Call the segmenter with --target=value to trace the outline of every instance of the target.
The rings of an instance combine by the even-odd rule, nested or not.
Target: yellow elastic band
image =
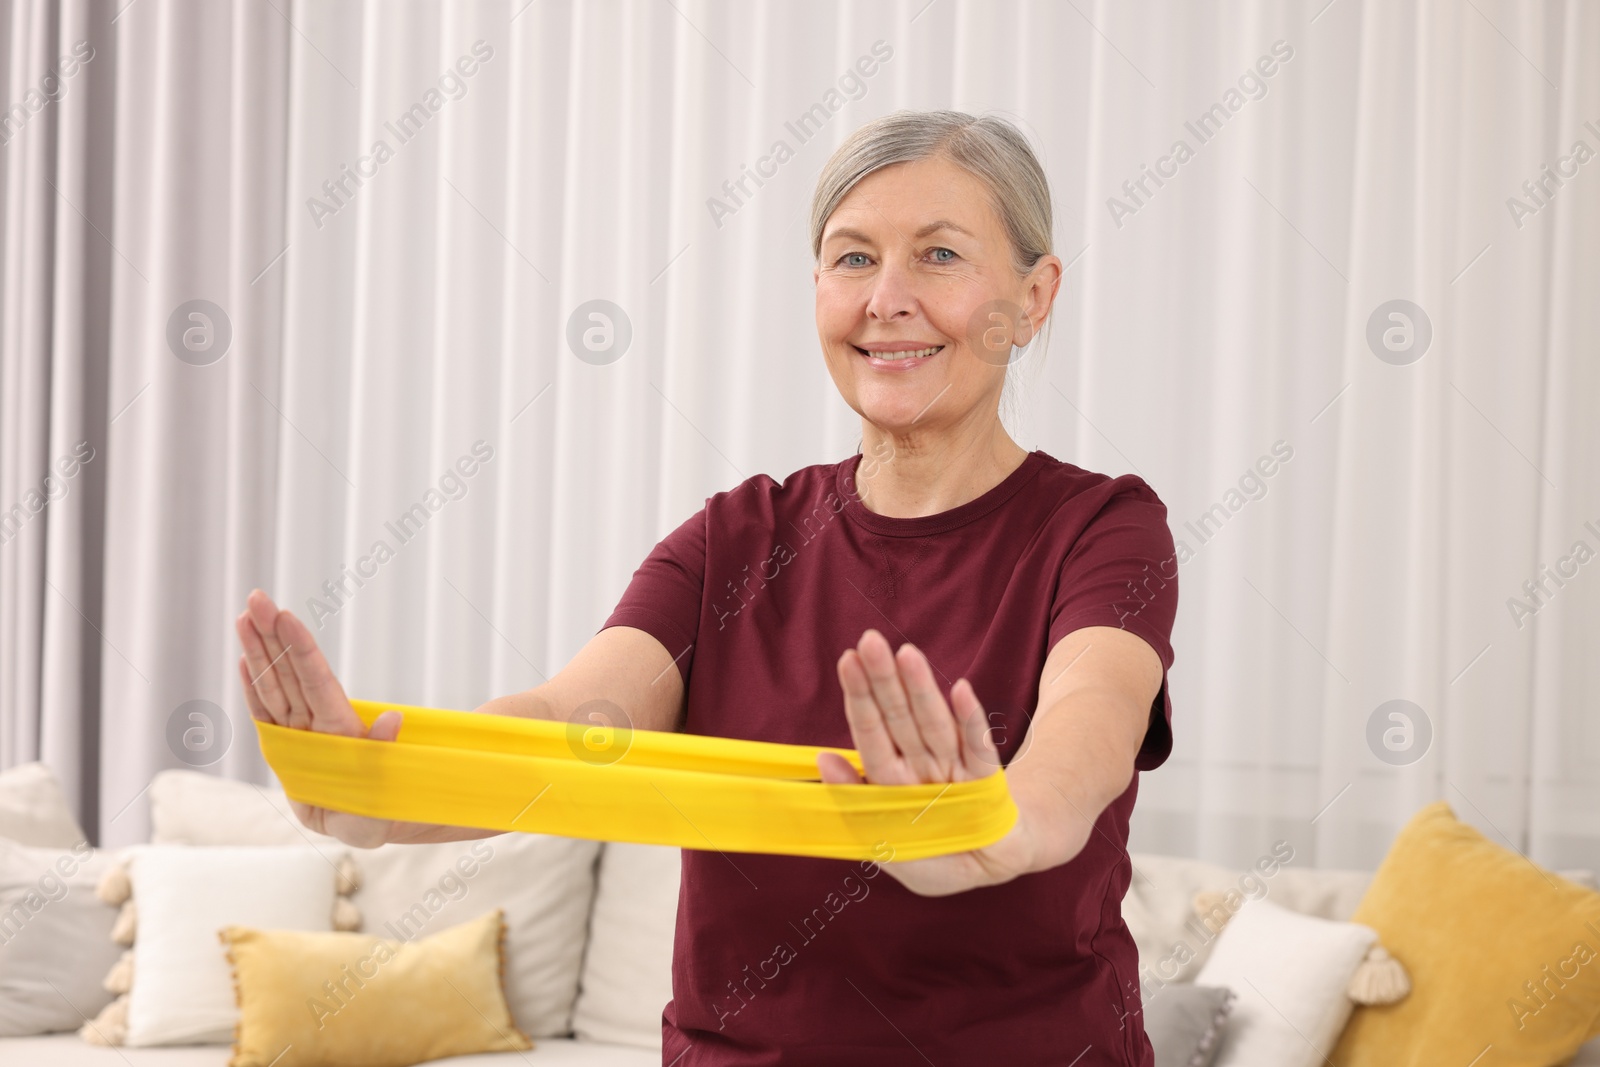
[[[1009,832],[1018,815],[1003,772],[957,783],[914,785],[835,785],[818,782],[817,754],[834,751],[861,770],[856,751],[600,726],[354,700],[351,705],[368,726],[385,709],[404,713],[400,734],[393,743],[321,733],[254,720],[263,754],[291,798],[312,805],[379,818],[745,853],[770,853],[854,860],[912,860],[989,846]]]

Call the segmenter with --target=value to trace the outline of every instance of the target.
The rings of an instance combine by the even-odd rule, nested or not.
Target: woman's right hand
[[[247,599],[247,608],[236,619],[236,628],[243,650],[238,664],[249,711],[256,719],[292,728],[389,741],[397,736],[403,719],[399,711],[383,711],[369,729],[354,710],[307,626],[290,611],[279,609],[267,594],[256,588]],[[388,841],[394,825],[393,820],[370,817],[289,801],[304,826],[355,847],[374,848]]]

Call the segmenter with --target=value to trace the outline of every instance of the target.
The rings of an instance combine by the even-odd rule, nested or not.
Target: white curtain
[[[3,256],[0,260],[0,768],[41,757],[51,765],[87,819],[98,805],[102,754],[101,692],[105,657],[115,655],[99,632],[104,626],[105,496],[110,464],[106,444],[110,334],[109,305],[125,283],[125,264],[108,240],[113,201],[113,120],[117,67],[107,11],[100,4],[0,3],[0,218]]]
[[[651,545],[717,490],[853,453],[859,424],[834,391],[815,343],[806,228],[812,182],[833,147],[862,121],[900,107],[1000,111],[1031,135],[1053,183],[1058,254],[1069,262],[1048,354],[1023,365],[1012,424],[1022,444],[1104,473],[1139,472],[1166,501],[1182,560],[1171,761],[1142,779],[1133,846],[1243,865],[1286,838],[1303,864],[1373,867],[1410,812],[1439,797],[1490,836],[1552,866],[1600,866],[1600,564],[1575,561],[1575,541],[1600,552],[1600,363],[1593,295],[1600,280],[1600,162],[1572,162],[1575,141],[1600,151],[1599,13],[1579,2],[1126,4],[605,2],[366,3],[140,0],[122,9],[16,2],[5,8],[8,101],[78,34],[90,34],[109,93],[67,93],[8,145],[0,506],[8,506],[81,436],[96,442],[91,474],[2,548],[0,763],[43,757],[71,780],[85,820],[108,845],[139,839],[148,826],[139,794],[155,770],[182,764],[169,738],[197,699],[222,708],[233,732],[213,771],[266,782],[235,676],[231,618],[257,584],[313,622],[352,695],[463,707],[546,679],[592,634]],[[592,301],[607,301],[621,354],[574,353]]]
[[[1596,635],[1600,633],[1600,583],[1586,566],[1538,605],[1522,589],[1582,541],[1599,549],[1600,441],[1592,417],[1600,398],[1594,295],[1600,283],[1595,196],[1583,186],[1600,168],[1561,163],[1578,140],[1600,150],[1600,134],[1583,124],[1600,112],[1594,57],[1600,47],[1600,13],[1582,5],[1314,4],[1293,12],[1237,9],[1238,21],[1167,24],[1141,48],[1137,18],[1097,20],[1095,128],[1088,145],[1088,247],[1080,264],[1082,329],[1072,377],[1059,378],[1084,466],[1142,471],[1167,501],[1175,536],[1195,551],[1182,570],[1174,691],[1190,708],[1188,731],[1177,714],[1174,762],[1142,783],[1135,844],[1247,863],[1265,839],[1287,838],[1322,865],[1374,866],[1406,814],[1437,797],[1492,837],[1548,863],[1593,867],[1600,857]],[[1420,306],[1431,323],[1432,343],[1414,362],[1385,362],[1368,343],[1368,322],[1382,305],[1403,298]],[[1118,227],[1101,201],[1180,137],[1197,150]],[[1189,128],[1277,40],[1294,53],[1204,144]],[[1393,700],[1409,701],[1414,762],[1391,766],[1368,739],[1372,716]],[[1507,199],[1538,207],[1522,186],[1548,165],[1574,171],[1536,213],[1512,212]],[[1280,442],[1293,458],[1230,500],[1250,466]],[[1513,597],[1540,609],[1532,620],[1507,607]],[[1381,714],[1382,734],[1405,723]]]

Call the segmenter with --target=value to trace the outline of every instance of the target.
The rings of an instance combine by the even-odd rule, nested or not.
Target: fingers
[[[868,780],[880,784],[910,784],[918,781],[914,772],[902,758],[874,698],[872,687],[856,649],[846,649],[836,665],[845,700],[845,710],[853,738]]]
[[[389,710],[380,713],[374,720],[366,735],[368,739],[377,740],[392,741],[397,738],[403,719],[402,713],[393,710]]]
[[[821,780],[828,784],[860,784],[865,780],[847,760],[835,753],[823,752],[818,755],[818,764]]]
[[[908,697],[919,736],[938,773],[934,780],[945,781],[954,780],[954,773],[961,764],[961,737],[957,730],[957,722],[943,696],[933,675],[931,666],[922,651],[907,641],[896,651],[895,658],[900,670],[901,683]]]
[[[278,620],[281,613],[268,595],[256,588],[247,599],[250,621],[262,646],[270,667],[265,667],[257,674],[257,685],[262,687],[263,697],[276,715],[280,710],[271,703],[270,690],[264,687],[271,681],[282,694],[278,697],[283,709],[279,722],[293,728],[310,728],[310,710],[291,665],[284,660],[285,648],[278,634]]]
[[[926,655],[907,641],[894,653],[881,633],[868,629],[856,648],[843,652],[837,664],[849,725],[869,782],[885,784],[956,781],[987,776],[999,768],[999,755],[988,730],[987,715],[968,680],[958,680],[946,702]],[[818,764],[825,782],[843,785],[860,779],[845,761],[819,757]]]
[[[247,666],[246,689],[260,702],[270,721],[282,725],[288,725],[289,711],[288,699],[280,683],[263,639],[248,609],[236,618],[236,630]]]
[[[979,701],[969,680],[961,677],[951,689],[951,702],[961,743],[960,765],[966,778],[981,778],[1000,769],[1000,756],[993,740],[986,712]]]
[[[277,722],[266,709],[261,698],[252,682],[252,676],[248,663],[248,656],[241,655],[238,662],[242,685],[247,705],[253,718],[259,720],[271,723]]]
[[[961,736],[925,654],[908,641],[891,655],[887,640],[876,630],[865,631],[858,648],[872,685],[872,691],[895,744],[920,781],[949,781],[962,764]]]
[[[309,712],[308,727],[314,721],[317,729],[353,736],[363,736],[366,728],[349,704],[348,699],[321,650],[305,624],[287,610],[278,612],[276,623],[277,638],[289,652],[285,657]]]
[[[871,695],[895,745],[916,776],[915,780],[924,782],[940,780],[940,768],[924,743],[909,699],[901,680],[900,668],[885,638],[876,630],[868,629],[856,647],[869,682]]]
[[[261,707],[252,704],[252,714],[291,728],[311,729],[320,715],[320,729],[345,735],[361,736],[365,731],[311,633],[292,613],[278,608],[267,594],[256,588],[248,597],[246,610],[236,619],[236,630],[244,650],[247,690],[253,692]]]

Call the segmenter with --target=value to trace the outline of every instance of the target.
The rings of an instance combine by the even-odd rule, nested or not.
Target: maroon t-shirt
[[[834,663],[869,628],[878,628],[894,647],[909,639],[927,655],[947,699],[953,681],[967,676],[988,713],[1003,760],[1011,760],[1025,739],[1047,653],[1067,633],[1086,626],[1118,626],[1144,639],[1169,669],[1178,572],[1164,505],[1141,478],[1092,473],[1035,450],[1003,481],[971,502],[935,515],[901,519],[874,514],[855,493],[854,473],[863,456],[798,470],[781,484],[761,474],[713,497],[650,552],[606,623],[649,631],[675,658],[686,684],[688,733],[808,745],[853,747]],[[1132,872],[1125,844],[1138,774],[1125,792],[1104,811],[1081,853],[1065,865],[943,898],[914,895],[873,863],[684,849],[673,963],[673,998],[663,1013],[664,1064],[679,1066],[977,1064],[1151,1067],[1154,1059],[1142,1025],[1137,952],[1119,909]],[[1170,703],[1164,678],[1135,767],[1154,769],[1171,753]]]

